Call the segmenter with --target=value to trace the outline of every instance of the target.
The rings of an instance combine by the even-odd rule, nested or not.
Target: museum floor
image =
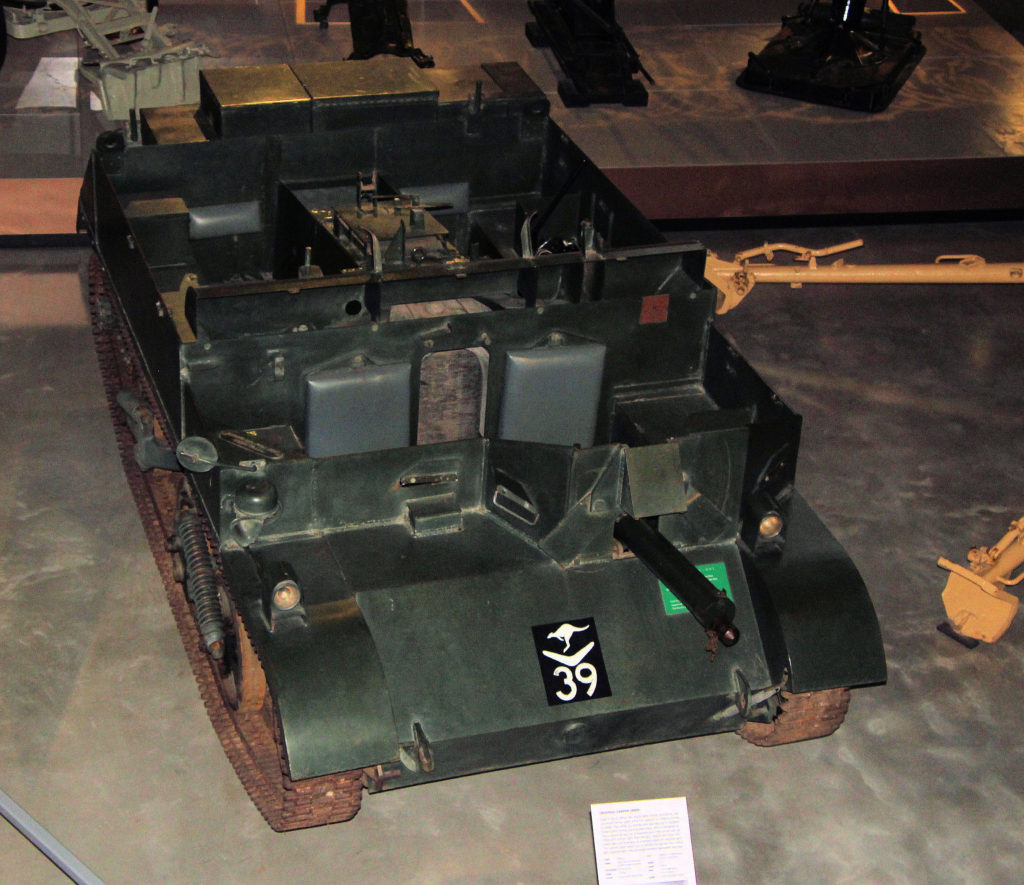
[[[1000,287],[760,288],[720,323],[805,422],[797,484],[859,565],[878,610],[889,663],[888,684],[856,691],[846,724],[830,739],[760,750],[729,734],[625,750],[366,796],[361,813],[350,823],[284,835],[271,832],[241,789],[204,714],[119,466],[80,295],[85,250],[0,251],[0,452],[4,462],[0,489],[0,785],[108,883],[171,882],[272,883],[284,882],[581,883],[594,881],[589,803],[687,796],[699,881],[712,883],[1008,883],[1020,880],[1024,807],[1021,688],[1024,677],[1024,620],[1018,618],[1001,642],[969,651],[937,632],[945,573],[934,564],[940,554],[962,562],[968,546],[993,543],[1022,511],[1024,406],[1024,292]],[[766,231],[702,231],[695,234],[725,255],[768,238],[820,246],[862,235],[869,244],[856,261],[927,260],[942,252],[980,252],[992,261],[1024,258],[1024,221]],[[0,821],[0,882],[58,883],[62,876],[10,827]]]
[[[719,324],[804,421],[797,486],[857,562],[878,610],[889,666],[887,684],[855,691],[846,724],[831,738],[772,749],[756,749],[732,734],[697,738],[497,772],[370,796],[351,823],[281,835],[268,829],[238,783],[205,716],[118,462],[83,304],[86,248],[0,248],[0,764],[0,786],[107,883],[594,883],[589,804],[686,795],[699,882],[716,883],[1008,883],[1021,881],[1024,852],[1024,709],[1024,619],[1018,617],[1001,642],[969,651],[937,632],[945,573],[934,564],[941,554],[962,562],[969,546],[993,543],[1024,510],[1024,290],[991,286],[759,288]],[[917,150],[909,159],[1012,160],[1024,152],[1024,49],[966,0],[974,25],[956,39],[978,48],[971,61],[942,54],[957,28],[922,16],[932,35],[928,55],[890,118],[867,118],[770,99],[762,122],[684,118],[689,141],[658,129],[669,108],[699,107],[666,88],[624,142],[622,110],[553,111],[606,166],[627,170],[673,142],[691,153],[666,159],[673,167],[885,160]],[[23,182],[74,181],[101,122],[80,95],[74,108],[15,109],[40,51],[13,41],[0,81],[0,174],[19,185],[0,184],[0,233],[11,237],[72,232],[73,217],[53,225],[52,207],[17,198]],[[850,262],[929,261],[943,253],[979,253],[990,261],[1024,261],[1024,213],[999,216],[863,218],[799,229],[708,221],[668,235],[699,240],[724,256],[768,240],[823,246],[861,236],[868,244]],[[670,25],[713,32],[715,10],[729,7],[743,23],[742,54],[768,37],[790,0],[672,3],[619,3],[620,18],[661,82],[671,82]],[[183,10],[218,42],[219,63],[280,60],[248,31],[284,20],[281,52],[347,39],[343,25],[320,30],[281,19],[287,1],[192,3],[163,0],[161,15]],[[466,7],[512,30],[525,17],[501,2],[414,2],[409,3],[418,44],[449,64],[447,34],[476,26]],[[0,881],[31,885],[67,880],[15,830],[0,819]],[[951,70],[996,84],[957,110],[932,78]],[[550,92],[555,82],[549,57],[522,47],[515,54]],[[1021,209],[1012,179],[985,179],[984,193]],[[483,58],[502,57],[500,33],[473,39]],[[628,25],[641,5],[662,16],[663,28]],[[77,52],[67,35],[45,38],[45,56]],[[725,127],[719,141],[708,141],[710,121]],[[725,60],[707,66],[725,84]],[[718,88],[735,105],[754,101]],[[886,198],[880,178],[870,198]]]

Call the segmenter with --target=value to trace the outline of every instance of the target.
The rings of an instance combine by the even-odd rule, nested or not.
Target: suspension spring
[[[222,659],[224,652],[224,631],[219,592],[211,558],[200,518],[194,510],[182,510],[175,522],[175,532],[185,564],[187,594],[194,607],[196,620],[209,654],[215,659]]]

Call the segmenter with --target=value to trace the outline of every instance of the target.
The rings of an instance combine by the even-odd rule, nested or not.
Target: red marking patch
[[[639,322],[641,324],[664,323],[668,320],[669,294],[658,294],[660,295],[645,296],[642,300],[641,310]]]

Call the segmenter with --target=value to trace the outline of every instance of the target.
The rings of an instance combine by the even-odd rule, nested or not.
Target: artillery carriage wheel
[[[125,413],[117,401],[118,392],[129,389],[152,414],[157,436],[169,442],[171,438],[121,311],[114,299],[111,284],[97,257],[92,256],[89,272],[89,308],[102,378],[124,470],[167,593],[168,600],[206,710],[223,747],[247,793],[274,830],[283,831],[350,820],[360,809],[364,772],[355,770],[294,781],[288,775],[281,732],[261,663],[220,577],[219,559],[209,526],[204,524],[208,548],[218,576],[225,616],[226,651],[220,662],[206,652],[183,582],[181,563],[173,549],[174,524],[183,503],[191,500],[186,474],[159,469],[141,470],[134,457],[135,441]]]

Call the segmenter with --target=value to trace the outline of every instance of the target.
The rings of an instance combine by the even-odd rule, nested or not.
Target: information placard
[[[628,802],[592,804],[591,814],[599,885],[696,885],[696,880],[686,798],[679,797]]]

